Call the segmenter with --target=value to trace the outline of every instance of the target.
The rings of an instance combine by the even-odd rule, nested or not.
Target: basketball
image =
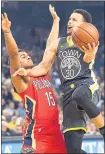
[[[88,43],[92,44],[94,42],[96,46],[98,44],[99,36],[99,34],[97,28],[93,25],[89,23],[83,22],[85,23],[79,24],[80,25],[74,27],[72,30],[72,36],[71,34],[72,40],[76,47],[77,46],[78,48],[82,48],[80,47],[85,46],[87,49],[88,47],[87,43],[88,45]]]

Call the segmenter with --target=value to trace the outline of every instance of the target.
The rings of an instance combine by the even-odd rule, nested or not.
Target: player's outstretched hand
[[[11,20],[10,22],[6,13],[5,13],[3,14],[2,15],[2,19],[1,24],[3,32],[6,33],[10,32],[11,22]]]
[[[93,41],[92,45],[88,43],[88,50],[86,47],[82,46],[81,50],[86,53],[90,55],[97,52],[99,44],[99,41],[96,47],[94,42]]]
[[[23,76],[28,76],[27,70],[23,68],[19,68],[13,75],[14,76],[18,76],[16,75]]]
[[[53,20],[58,20],[59,22],[60,19],[56,12],[54,7],[51,6],[51,3],[49,6],[49,10],[53,18]]]

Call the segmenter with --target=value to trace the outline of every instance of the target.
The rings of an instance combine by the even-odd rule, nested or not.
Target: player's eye
[[[74,17],[73,20],[73,21],[77,21]]]

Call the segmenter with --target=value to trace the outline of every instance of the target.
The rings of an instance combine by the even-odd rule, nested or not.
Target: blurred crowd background
[[[46,44],[47,39],[52,25],[52,18],[48,9],[49,2],[15,2],[2,2],[2,12],[7,12],[8,16],[12,23],[11,29],[14,37],[19,47],[26,49],[28,53],[32,56],[34,63],[38,64],[41,61]],[[97,77],[98,82],[100,86],[100,100],[98,106],[104,118],[104,61],[104,6],[103,2],[97,1],[99,2],[84,2],[80,1],[76,2],[69,2],[51,2],[52,5],[54,5],[57,12],[61,19],[60,22],[60,37],[66,35],[66,31],[67,23],[69,17],[73,10],[79,8],[84,9],[90,12],[93,18],[93,24],[98,28],[100,35],[100,43],[99,48],[96,59],[94,70]],[[18,94],[15,93],[13,89],[10,77],[8,61],[8,56],[6,50],[3,34],[2,32],[2,49],[1,47],[2,55],[2,97],[1,101],[2,117],[2,136],[21,135],[22,133],[22,128],[24,124],[25,116],[24,104]],[[59,120],[62,124],[62,92],[60,87],[61,85],[57,69],[57,63],[55,60],[51,73],[52,84],[56,94],[59,106]],[[98,135],[99,133],[95,125],[89,121],[87,116],[87,135]]]

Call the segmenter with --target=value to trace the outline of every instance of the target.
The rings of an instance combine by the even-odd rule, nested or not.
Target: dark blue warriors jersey
[[[84,54],[80,49],[75,46],[74,46],[72,42],[70,42],[68,37],[64,37],[60,39],[58,46],[57,57],[58,65],[58,69],[61,81],[63,88],[68,82],[71,83],[76,82],[82,80],[88,83],[89,81],[91,91],[94,93],[95,90],[98,90],[99,86],[97,83],[97,80],[93,71],[94,59],[91,63],[87,63],[83,61]]]

